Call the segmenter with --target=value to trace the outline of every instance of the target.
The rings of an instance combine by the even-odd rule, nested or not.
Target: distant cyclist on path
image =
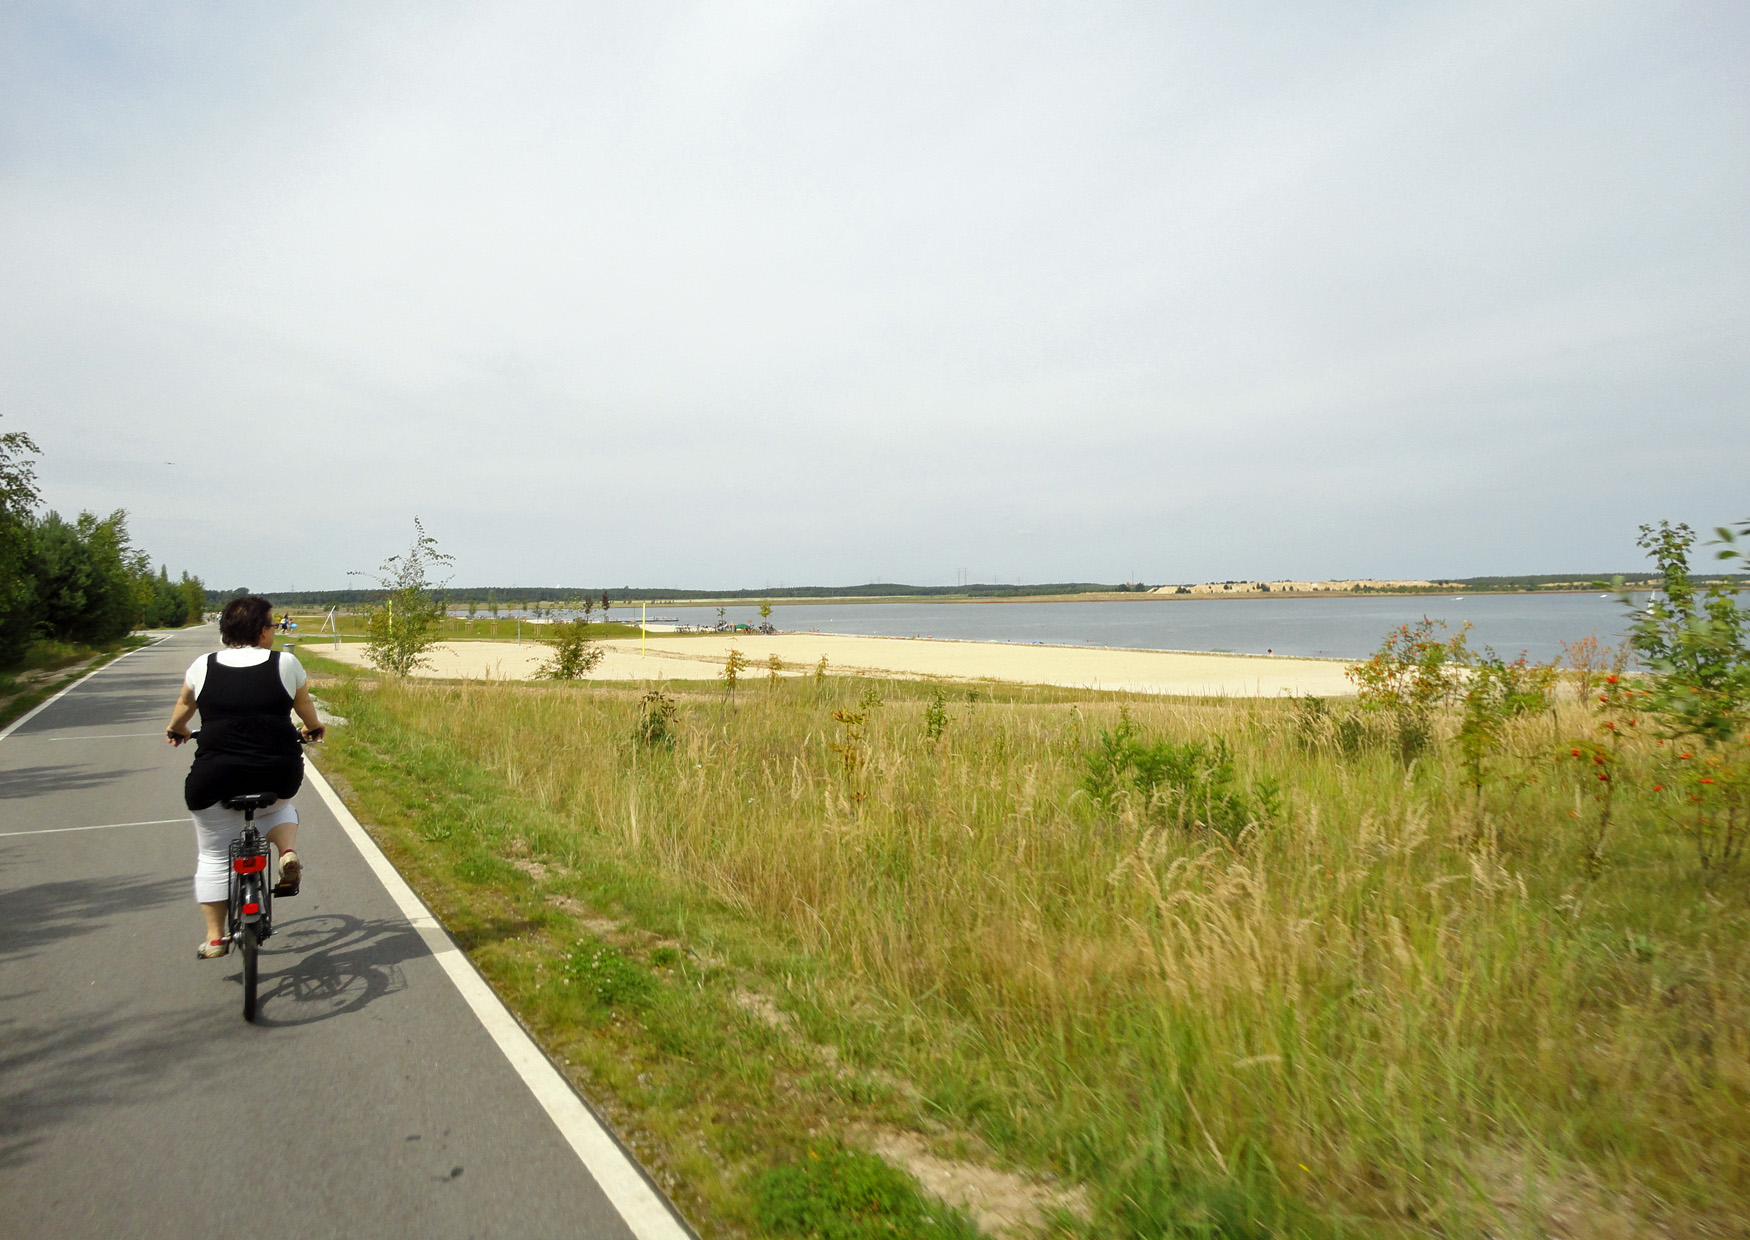
[[[279,797],[279,803],[256,816],[256,825],[280,852],[280,883],[297,884],[303,869],[295,848],[299,818],[291,799],[301,787],[303,772],[300,732],[289,719],[294,711],[303,723],[302,738],[319,741],[324,732],[307,688],[305,670],[291,653],[272,650],[275,625],[270,601],[254,595],[231,599],[220,616],[220,635],[226,649],[198,658],[188,669],[166,733],[168,743],[178,747],[191,738],[187,725],[197,709],[203,718],[196,754],[185,783],[185,802],[194,820],[197,848],[195,895],[204,915],[206,936],[196,953],[202,960],[226,955],[230,947],[224,936],[230,845],[242,832],[243,814],[220,806],[224,798],[266,791]]]

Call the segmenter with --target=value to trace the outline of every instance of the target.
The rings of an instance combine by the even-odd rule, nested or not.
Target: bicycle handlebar
[[[300,745],[319,743],[325,738],[326,725],[318,724],[314,729],[299,729],[298,741]],[[174,747],[179,747],[183,744],[196,739],[201,735],[201,729],[195,729],[185,733],[179,733],[167,727],[165,734]]]

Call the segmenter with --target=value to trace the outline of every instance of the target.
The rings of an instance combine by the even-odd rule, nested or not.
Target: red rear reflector
[[[256,914],[260,912],[260,906],[256,903],[248,903],[242,906],[243,914]]]
[[[264,871],[267,864],[267,856],[261,856],[245,857],[233,859],[232,864],[234,871],[241,874],[255,873]]]

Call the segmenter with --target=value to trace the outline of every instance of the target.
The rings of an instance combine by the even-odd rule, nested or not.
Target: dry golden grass
[[[1290,704],[1133,700],[1125,707],[1142,734],[1228,741],[1244,778],[1271,775],[1286,789],[1282,814],[1233,842],[1186,822],[1171,804],[1094,800],[1081,788],[1086,753],[1118,719],[1118,703],[1021,689],[1005,701],[952,699],[942,740],[926,740],[927,685],[830,680],[745,684],[732,710],[718,692],[682,693],[674,747],[638,744],[639,695],[596,687],[383,683],[359,724],[412,731],[497,774],[559,824],[555,860],[602,852],[738,912],[800,962],[779,998],[852,1059],[911,1080],[931,1105],[1016,1160],[1091,1186],[1099,1231],[1161,1235],[1195,1215],[1239,1235],[1249,1217],[1304,1235],[1337,1229],[1450,1235],[1743,1234],[1750,1211],[1750,935],[1742,873],[1706,889],[1680,836],[1632,786],[1651,746],[1629,746],[1603,866],[1582,865],[1596,810],[1587,774],[1552,757],[1595,726],[1582,706],[1517,723],[1481,794],[1466,784],[1446,741],[1409,767],[1383,745],[1348,754]]]

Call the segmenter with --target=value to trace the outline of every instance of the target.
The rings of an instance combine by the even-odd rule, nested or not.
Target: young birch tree
[[[429,664],[427,649],[439,639],[439,625],[445,610],[432,593],[449,581],[432,582],[431,573],[453,563],[453,557],[438,551],[436,541],[425,532],[418,517],[414,518],[415,536],[407,552],[387,558],[375,573],[355,573],[375,580],[386,592],[383,601],[366,611],[367,660],[381,671],[402,677]]]

